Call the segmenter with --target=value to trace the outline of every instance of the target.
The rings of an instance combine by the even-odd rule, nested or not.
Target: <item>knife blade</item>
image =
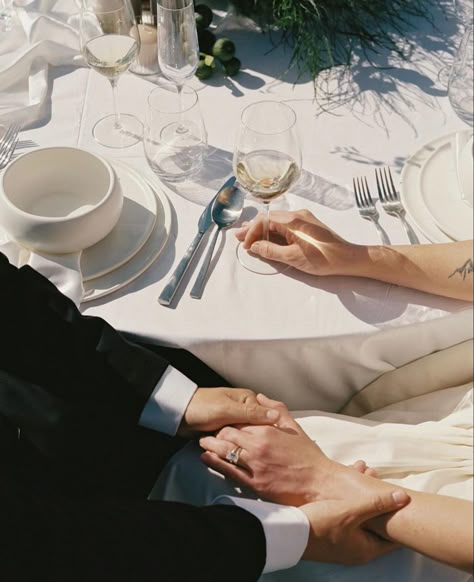
[[[233,175],[224,184],[208,204],[201,215],[198,222],[198,232],[164,288],[158,299],[159,303],[164,306],[170,305],[176,292],[194,257],[204,236],[212,224],[212,209],[215,200],[221,191],[234,185],[236,179]]]

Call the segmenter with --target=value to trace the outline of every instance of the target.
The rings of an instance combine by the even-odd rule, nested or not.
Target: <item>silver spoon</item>
[[[199,300],[202,296],[208,271],[211,261],[218,236],[221,230],[232,226],[239,218],[242,212],[245,197],[241,190],[233,186],[221,190],[214,203],[212,211],[212,220],[217,226],[217,228],[198,276],[190,293],[191,297]]]

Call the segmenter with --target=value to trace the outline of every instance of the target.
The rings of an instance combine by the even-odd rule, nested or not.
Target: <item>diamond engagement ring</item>
[[[242,448],[237,446],[233,449],[227,453],[225,458],[228,462],[232,464],[237,465],[242,451]]]

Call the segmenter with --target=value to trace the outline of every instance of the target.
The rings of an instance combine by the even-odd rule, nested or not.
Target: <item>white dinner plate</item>
[[[84,250],[81,259],[81,270],[84,282],[104,275],[116,269],[131,259],[143,246],[149,237],[155,224],[157,212],[157,199],[151,187],[136,170],[121,162],[114,160],[108,160],[112,167],[120,184],[123,195],[123,207],[121,215],[116,225],[108,235],[96,244]]]
[[[170,204],[165,194],[147,182],[154,193],[156,198],[156,220],[149,236],[145,243],[131,259],[119,267],[99,277],[84,282],[84,294],[83,303],[95,300],[110,294],[122,288],[134,280],[149,268],[162,252],[170,236],[172,222]],[[134,173],[133,169],[126,166],[128,170]]]
[[[402,171],[400,186],[400,195],[402,203],[410,218],[420,231],[432,242],[438,243],[451,242],[454,240],[439,228],[427,207],[420,188],[422,171],[425,163],[432,155],[435,152],[446,143],[450,143],[454,134],[450,134],[439,138],[425,145],[407,160]]]
[[[463,200],[458,176],[456,148],[455,144],[456,136],[450,135],[428,157],[424,163],[420,175],[420,191],[426,206],[437,226],[450,237],[455,240],[466,240],[472,238],[473,230],[473,221],[472,212],[467,202]]]

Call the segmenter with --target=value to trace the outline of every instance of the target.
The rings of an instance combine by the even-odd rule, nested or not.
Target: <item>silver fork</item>
[[[378,193],[382,206],[387,214],[395,216],[399,218],[405,229],[411,244],[421,244],[415,232],[405,218],[405,211],[401,203],[397,189],[395,187],[390,169],[384,168],[383,173],[381,168],[375,170]]]
[[[379,214],[371,197],[366,177],[358,179],[360,178],[353,179],[353,183],[356,202],[360,216],[365,219],[373,222],[381,237],[382,243],[389,246],[391,244],[388,236],[384,229],[379,225]]]
[[[21,127],[21,123],[14,123],[9,126],[0,140],[0,170],[6,167],[12,156],[17,144],[18,140],[18,135],[20,131]]]

